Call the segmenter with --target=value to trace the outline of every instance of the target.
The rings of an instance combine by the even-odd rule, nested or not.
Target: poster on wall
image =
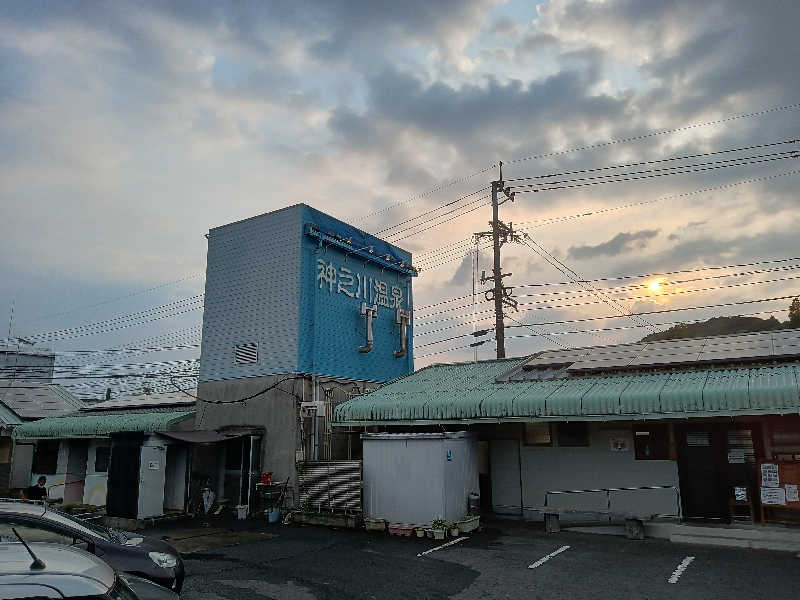
[[[625,452],[629,451],[629,443],[627,438],[617,437],[609,437],[610,447],[611,452]]]
[[[761,503],[765,505],[786,505],[786,494],[784,489],[779,487],[761,487]]]
[[[761,486],[764,487],[776,488],[780,486],[779,477],[778,465],[766,463],[761,465]]]
[[[785,484],[786,502],[800,502],[800,496],[798,493],[798,485],[792,484]]]
[[[745,502],[748,500],[747,495],[747,487],[738,487],[738,486],[734,488],[734,493],[735,501],[741,502]]]
[[[743,449],[732,449],[728,451],[728,464],[745,464],[745,455]]]

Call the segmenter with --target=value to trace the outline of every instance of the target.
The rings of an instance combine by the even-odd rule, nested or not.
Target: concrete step
[[[794,552],[800,551],[800,529],[764,526],[722,526],[706,527],[690,525],[675,526],[669,537],[670,541],[678,543],[758,549]]]

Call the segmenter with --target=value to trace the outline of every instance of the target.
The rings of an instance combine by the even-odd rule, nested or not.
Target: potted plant
[[[459,536],[459,529],[457,525],[453,524],[450,528],[450,533],[451,537],[455,537],[454,538]]]
[[[424,538],[425,536],[425,528],[423,527],[416,527],[414,530],[417,538]]]
[[[433,531],[434,539],[437,540],[441,540],[445,539],[446,532],[447,528],[447,523],[443,518],[438,518],[431,521],[431,530]]]

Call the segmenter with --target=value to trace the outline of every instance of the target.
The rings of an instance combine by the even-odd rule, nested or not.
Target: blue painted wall
[[[303,219],[305,227],[301,248],[301,287],[299,364],[302,371],[325,375],[379,381],[387,381],[413,371],[413,321],[408,328],[408,351],[404,357],[395,358],[393,352],[400,349],[400,326],[396,322],[396,307],[408,311],[413,307],[412,276],[388,266],[382,261],[375,262],[336,246],[322,242],[307,234],[309,223],[318,227],[321,232],[333,232],[351,242],[353,248],[371,247],[376,258],[388,254],[407,265],[411,264],[411,254],[308,207],[304,207]],[[365,345],[366,323],[359,311],[363,300],[370,306],[377,304],[379,316],[373,321],[374,347],[370,353],[360,353],[359,346]]]

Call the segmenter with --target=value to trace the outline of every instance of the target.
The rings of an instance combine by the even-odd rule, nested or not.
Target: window
[[[97,446],[95,453],[95,458],[94,471],[100,473],[108,471],[110,460],[111,450],[110,446]]]
[[[638,460],[669,460],[669,431],[667,425],[650,425],[645,427],[637,426],[633,429],[634,437],[635,458]]]
[[[52,475],[57,473],[58,454],[60,445],[60,441],[40,441],[36,444],[35,448],[32,466],[32,472],[36,474]]]
[[[551,428],[549,423],[524,423],[524,445],[552,446],[552,441]]]
[[[40,542],[54,543],[56,544],[78,546],[84,548],[88,545],[83,540],[65,532],[61,532],[27,523],[7,521],[2,521],[0,524],[0,541],[5,542],[18,542],[19,540],[13,532],[14,528],[27,543]]]
[[[580,447],[589,446],[588,424],[584,422],[565,422],[558,424],[558,446],[569,447]]]

